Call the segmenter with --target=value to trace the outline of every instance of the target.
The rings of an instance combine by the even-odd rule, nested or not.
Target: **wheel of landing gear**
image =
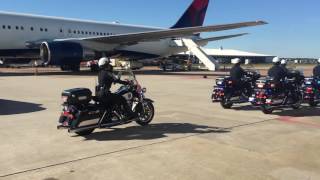
[[[64,65],[61,65],[60,68],[62,71],[66,71],[67,69],[68,68]]]
[[[79,72],[80,70],[80,65],[73,65],[75,66],[71,66],[71,68],[70,68],[72,72]]]

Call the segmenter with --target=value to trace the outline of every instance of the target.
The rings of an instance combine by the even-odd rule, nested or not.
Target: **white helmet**
[[[280,61],[279,57],[274,57],[272,61],[274,63],[279,63]]]
[[[233,58],[235,59],[231,59],[231,63],[233,64],[237,64],[240,63],[241,59],[240,61],[240,58]]]
[[[320,63],[320,57],[318,60],[318,63]]]
[[[99,67],[101,67],[105,65],[110,63],[110,60],[107,58],[105,57],[101,57],[103,58],[100,58],[98,63]]]
[[[286,65],[287,64],[287,60],[286,59],[282,59],[281,62],[282,65]]]

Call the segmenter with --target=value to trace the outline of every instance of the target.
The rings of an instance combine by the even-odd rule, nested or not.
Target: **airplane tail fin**
[[[209,0],[194,0],[192,3],[182,16],[175,25],[170,28],[172,29],[189,27],[202,26],[204,22],[206,14],[207,9],[209,4]]]

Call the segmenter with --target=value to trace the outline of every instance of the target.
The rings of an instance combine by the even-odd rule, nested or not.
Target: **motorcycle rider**
[[[279,57],[274,57],[272,61],[274,65],[268,70],[268,76],[272,78],[273,78],[273,80],[276,85],[276,92],[278,93],[283,92],[284,83],[283,85],[283,83],[286,77],[287,77],[287,73],[280,65],[281,63]]]
[[[125,111],[126,116],[128,120],[136,117],[135,113],[132,111],[125,99],[125,98],[119,95],[111,93],[110,89],[112,85],[112,83],[117,83],[125,85],[131,84],[129,82],[120,80],[114,75],[113,71],[113,67],[110,63],[109,59],[105,57],[104,57],[99,60],[98,65],[99,65],[98,82],[99,83],[97,87],[97,95],[101,102],[107,107],[114,106],[112,105],[118,104],[123,106]]]
[[[313,77],[318,78],[320,78],[320,57],[318,60],[318,64],[315,68],[314,66],[313,73]]]
[[[287,75],[286,71],[280,66],[280,62],[281,63],[279,58],[277,57],[276,57],[271,61],[275,64],[268,70],[268,76],[274,78],[274,81],[277,83],[281,82],[280,81],[285,79]]]
[[[287,60],[286,59],[282,59],[281,62],[280,66],[284,69],[287,74],[289,71],[287,68]]]
[[[245,89],[246,91],[246,95],[250,96],[252,92],[249,91],[251,91],[250,84],[244,81],[243,80],[243,79],[247,74],[245,70],[241,67],[241,62],[240,58],[236,58],[231,60],[231,63],[235,65],[230,69],[230,76],[231,80],[235,83],[235,87],[236,87],[241,90]]]

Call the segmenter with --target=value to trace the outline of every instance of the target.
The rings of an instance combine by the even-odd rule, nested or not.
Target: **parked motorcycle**
[[[239,104],[249,102],[249,98],[251,95],[253,91],[255,84],[256,80],[260,78],[260,73],[259,75],[258,71],[250,70],[251,71],[245,71],[248,73],[242,81],[246,84],[247,84],[247,88],[241,88],[233,81],[232,81],[230,77],[226,77],[217,81],[217,86],[214,87],[214,90],[212,96],[214,98],[218,97],[220,101],[221,106],[226,109],[230,109],[233,105],[234,104]]]
[[[315,107],[316,106],[320,103],[320,78],[316,78],[310,77],[312,78],[305,78],[304,83],[302,87],[303,91],[303,95],[304,101],[306,101],[311,107]]]
[[[301,105],[302,101],[301,84],[301,74],[297,72],[292,72],[292,77],[280,83],[276,83],[272,78],[268,77],[257,80],[255,92],[250,100],[260,107],[265,114],[271,114],[274,110],[276,108],[292,107],[294,109],[299,109]]]
[[[114,93],[124,97],[129,105],[137,115],[137,119],[127,119],[125,115],[124,107],[116,104],[109,107],[105,107],[96,96],[92,96],[91,90],[86,88],[78,88],[62,91],[63,108],[62,113],[59,119],[58,129],[68,129],[68,133],[75,133],[82,136],[91,134],[96,128],[107,128],[130,123],[134,121],[141,126],[146,126],[153,120],[154,114],[154,110],[153,101],[145,97],[146,89],[141,87],[132,71],[125,72],[122,72],[119,76],[120,78],[126,76],[126,80],[130,82],[129,85],[123,85]]]

